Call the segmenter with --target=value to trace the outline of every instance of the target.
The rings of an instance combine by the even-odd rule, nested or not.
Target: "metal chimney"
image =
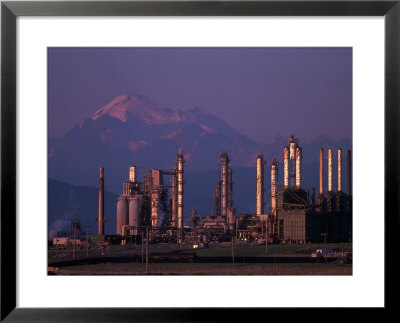
[[[351,180],[352,175],[351,158],[351,152],[349,149],[347,152],[347,183],[348,195],[351,195],[352,193],[352,178]]]
[[[134,166],[130,166],[129,171],[129,181],[133,183],[136,182],[136,167]]]
[[[183,154],[178,154],[177,167],[177,184],[178,188],[177,193],[177,226],[179,229],[183,229],[184,223],[184,212],[183,208],[184,206],[183,202],[184,188],[184,177],[183,179],[184,172],[184,168],[183,166],[184,162],[184,158]]]
[[[328,149],[328,192],[331,192],[332,190],[332,149]]]
[[[289,186],[289,149],[290,148],[286,147],[284,149],[284,187],[286,190]]]
[[[323,148],[320,148],[319,157],[319,192],[321,196],[323,193],[323,179],[324,161],[324,152]]]
[[[296,184],[296,157],[297,143],[297,139],[293,136],[295,135],[291,135],[289,141],[289,186],[290,188],[294,188]]]
[[[99,168],[99,197],[98,216],[98,235],[104,235],[104,167]]]
[[[227,215],[228,200],[227,196],[228,192],[228,167],[229,159],[226,152],[220,155],[220,162],[221,182],[221,214],[225,219]]]
[[[178,190],[177,183],[177,172],[175,167],[172,172],[171,181],[171,214],[172,212],[171,221],[171,225],[176,227],[177,225],[177,188]]]
[[[301,167],[302,153],[302,149],[299,147],[297,147],[296,150],[296,188],[301,188]]]
[[[272,162],[271,167],[271,211],[273,215],[276,215],[276,208],[277,202],[276,204],[277,192],[278,172],[278,163],[275,158]]]
[[[256,169],[256,214],[259,215],[264,214],[264,161],[263,156],[264,155],[260,154],[257,156]]]
[[[342,150],[340,149],[338,149],[338,191],[342,191]]]
[[[229,163],[227,168],[228,172],[227,183],[227,210],[229,210],[233,205],[233,201],[232,197],[233,191],[232,170],[232,169]]]

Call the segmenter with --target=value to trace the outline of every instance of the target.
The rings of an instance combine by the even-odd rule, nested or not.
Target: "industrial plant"
[[[266,243],[301,244],[319,242],[351,242],[352,222],[351,168],[351,150],[347,151],[347,194],[342,189],[342,149],[336,151],[337,165],[337,191],[333,190],[332,181],[334,174],[333,165],[334,153],[332,149],[328,149],[327,182],[327,191],[324,186],[324,151],[322,147],[319,152],[319,193],[317,197],[314,186],[310,192],[302,186],[302,149],[297,138],[291,134],[288,144],[283,150],[283,186],[278,180],[279,163],[277,158],[272,159],[269,168],[262,153],[256,155],[255,202],[255,211],[244,214],[236,214],[233,198],[234,183],[232,179],[233,169],[227,152],[221,153],[219,160],[219,180],[212,186],[214,193],[213,210],[211,214],[200,215],[192,208],[191,217],[184,221],[184,194],[185,190],[184,171],[184,154],[178,154],[175,166],[169,170],[151,169],[144,176],[143,182],[137,181],[137,171],[135,166],[129,166],[129,180],[122,183],[122,192],[116,203],[116,223],[115,234],[106,239],[104,235],[104,168],[100,168],[98,227],[98,235],[92,238],[120,244],[139,243],[146,237],[146,241],[161,242],[204,244],[211,242],[238,241],[261,241]],[[265,208],[265,170],[267,166],[270,170],[270,207]]]

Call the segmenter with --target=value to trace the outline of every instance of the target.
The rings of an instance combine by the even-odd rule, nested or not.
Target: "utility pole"
[[[142,253],[141,251],[142,259],[142,265],[144,262],[144,234],[142,230],[141,235],[141,247],[142,251],[141,249]]]
[[[77,215],[75,212],[74,217],[74,223],[73,238],[73,260],[75,260],[75,251],[76,245],[75,241],[76,237],[76,225]]]
[[[86,256],[88,259],[88,223],[86,223]]]
[[[268,231],[267,231],[268,229],[267,220],[265,221],[266,225],[265,232],[266,232],[265,239],[265,247],[266,247],[265,251],[265,255],[269,254],[268,253]]]
[[[146,276],[148,273],[148,227],[146,227]]]
[[[232,236],[231,247],[232,263],[232,270],[234,273],[234,239]]]

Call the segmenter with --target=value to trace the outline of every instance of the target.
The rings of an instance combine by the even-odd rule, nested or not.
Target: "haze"
[[[49,137],[60,136],[121,94],[147,96],[163,107],[185,110],[196,106],[222,119],[235,129],[259,142],[265,142],[278,134],[285,138],[292,132],[304,141],[312,140],[322,134],[334,140],[352,137],[352,48],[48,48],[49,83],[48,95]]]

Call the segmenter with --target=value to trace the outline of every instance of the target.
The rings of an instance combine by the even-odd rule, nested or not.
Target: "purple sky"
[[[336,140],[352,136],[352,48],[48,48],[49,72],[49,137],[61,135],[121,94],[146,96],[162,106],[183,110],[196,106],[217,116],[239,131],[262,143],[278,134],[286,138],[292,132],[303,141],[309,141],[322,134]]]

